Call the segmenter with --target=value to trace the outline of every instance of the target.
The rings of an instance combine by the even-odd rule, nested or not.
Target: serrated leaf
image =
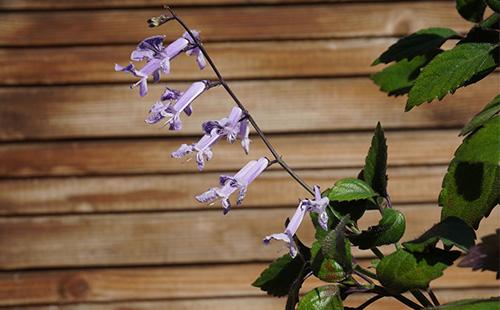
[[[414,85],[409,92],[408,99],[406,106],[406,111],[410,110],[414,107],[426,102],[430,102],[436,98],[440,100],[448,93],[453,93],[456,89],[465,85],[468,81],[472,80],[477,81],[485,76],[484,72],[489,72],[497,66],[498,49],[496,45],[485,43],[464,43],[457,46],[436,56],[428,65],[423,68],[421,73],[417,78]]]
[[[464,127],[460,133],[461,136],[466,135],[472,132],[483,125],[486,121],[490,119],[500,111],[500,95],[497,95],[493,100],[484,107],[482,111],[475,115]]]
[[[266,291],[269,295],[278,296],[286,296],[295,280],[297,279],[304,264],[299,256],[292,258],[288,253],[272,262],[261,274],[254,282],[252,285],[261,289],[261,290]]]
[[[395,243],[399,241],[403,235],[406,227],[404,215],[400,212],[396,210],[388,208],[382,210],[382,217],[378,225],[369,227],[368,230],[363,231],[358,235],[351,236],[350,239],[352,243],[362,249],[368,249],[373,247]]]
[[[365,165],[363,171],[363,180],[372,187],[376,192],[382,196],[387,197],[387,147],[386,140],[383,129],[380,123],[378,121],[371,143],[368,153],[365,160]]]
[[[391,293],[396,294],[404,292],[413,289],[426,289],[431,281],[442,276],[444,270],[453,263],[454,260],[460,256],[460,252],[456,251],[446,251],[435,248],[424,254],[411,253],[405,250],[401,249],[383,258],[377,266],[377,276],[381,284]]]
[[[321,248],[323,253],[325,257],[329,259],[333,259],[341,265],[345,272],[350,273],[352,270],[352,258],[350,244],[349,240],[345,239],[346,222],[348,221],[348,217],[344,217],[337,225],[334,230],[330,231],[325,237],[321,243]]]
[[[441,28],[436,27],[419,30],[415,33],[400,39],[392,45],[378,58],[371,65],[376,65],[382,63],[388,63],[405,59],[410,60],[417,56],[425,54],[439,49],[443,43],[450,39],[458,39],[462,37],[453,30],[448,28]]]
[[[439,205],[443,207],[441,214],[441,220],[453,216],[460,218],[476,230],[482,218],[487,216],[499,201],[500,175],[499,165],[500,161],[500,140],[498,136],[500,129],[500,117],[496,116],[485,122],[478,130],[466,137],[461,145],[457,150],[444,178],[441,192],[439,198]]]
[[[365,182],[361,180],[353,178],[345,178],[337,181],[334,185],[330,190],[328,194],[328,198],[332,201],[349,201],[365,199],[373,200],[373,197],[377,196],[377,193]]]
[[[483,271],[487,270],[496,272],[496,279],[500,279],[500,266],[499,262],[500,256],[500,229],[497,229],[495,234],[492,234],[482,237],[482,242],[475,246],[471,248],[469,252],[461,261],[458,265],[460,267],[469,267],[473,270],[477,270],[481,269]]]
[[[473,229],[462,220],[456,217],[448,217],[428,230],[417,239],[403,243],[403,246],[408,250],[412,252],[422,253],[429,249],[434,247],[439,240],[441,240],[445,246],[450,247],[453,245],[466,252],[473,246],[476,238],[476,235]]]
[[[487,299],[474,299],[462,300],[449,303],[441,305],[437,307],[426,308],[426,309],[439,310],[496,310],[500,309],[500,297],[494,297]]]
[[[295,307],[299,300],[299,293],[303,283],[305,279],[305,275],[309,272],[309,268],[308,267],[307,269],[305,265],[304,266],[296,279],[292,284],[289,291],[286,305],[285,310],[295,310]]]
[[[462,17],[467,20],[473,22],[480,22],[483,18],[484,12],[486,8],[486,4],[484,0],[456,0],[456,6],[457,10]]]
[[[411,60],[402,60],[388,66],[381,71],[371,76],[371,79],[379,86],[382,91],[386,92],[390,96],[397,96],[405,94],[409,92],[419,74],[420,74],[422,68],[426,65],[441,51],[439,50],[427,54],[415,57]]]
[[[297,310],[340,310],[344,309],[342,301],[340,295],[338,287],[331,285],[326,286],[318,287],[307,293],[300,301]]]

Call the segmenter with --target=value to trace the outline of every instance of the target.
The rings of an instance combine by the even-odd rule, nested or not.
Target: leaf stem
[[[265,135],[252,116],[232,90],[224,79],[217,67],[202,44],[197,39],[181,18],[177,16],[173,9],[167,6],[166,8],[172,16],[190,36],[204,56],[217,77],[220,83],[239,108],[247,115],[248,120],[258,135],[264,143],[278,163],[290,176],[312,195],[314,195],[313,189],[286,163]]]
[[[371,304],[384,297],[386,296],[382,295],[379,294],[372,297],[365,302],[359,306],[354,309],[358,310],[362,310],[369,306]]]
[[[402,295],[398,294],[393,294],[389,292],[384,288],[380,286],[376,286],[371,290],[375,293],[383,295],[392,297],[396,299],[402,303],[413,309],[422,309],[422,307],[411,300]]]

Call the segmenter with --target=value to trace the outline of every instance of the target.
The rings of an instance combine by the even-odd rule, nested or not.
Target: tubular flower
[[[164,36],[159,35],[147,38],[138,44],[137,48],[131,53],[131,60],[136,61],[146,61],[146,64],[139,70],[131,63],[125,67],[115,64],[115,71],[121,71],[128,72],[139,78],[139,81],[132,85],[131,88],[139,86],[140,92],[140,96],[145,96],[148,91],[147,78],[152,75],[153,82],[158,82],[160,78],[160,72],[167,74],[170,72],[170,60],[174,58],[187,48],[188,48],[189,41],[184,38],[180,38],[175,41],[166,47],[163,46]]]
[[[149,124],[153,124],[158,122],[164,118],[168,118],[164,125],[169,124],[169,129],[172,130],[177,131],[182,129],[182,123],[180,120],[180,114],[183,112],[189,116],[192,112],[191,103],[206,90],[210,88],[210,84],[209,81],[203,80],[192,84],[184,93],[168,89],[161,97],[171,101],[168,105],[161,102],[156,102],[150,110],[150,114],[145,122]]]
[[[206,61],[204,56],[201,50],[198,46],[198,44],[202,44],[200,42],[200,35],[198,31],[194,30],[190,31],[194,36],[196,40],[195,40],[190,36],[188,32],[185,32],[182,37],[189,41],[190,46],[191,48],[186,51],[186,54],[190,56],[194,56],[196,57],[196,61],[200,69],[204,69],[206,66]]]
[[[239,206],[244,198],[249,184],[257,178],[267,167],[269,163],[268,159],[264,157],[260,158],[261,159],[251,161],[245,165],[242,169],[233,176],[221,175],[220,178],[220,188],[212,188],[200,195],[196,196],[197,200],[202,203],[211,202],[221,197],[221,202],[224,209],[224,214],[227,214],[231,210],[231,205],[229,198],[235,191],[239,190],[239,195],[236,204]]]
[[[328,230],[328,216],[326,209],[329,204],[329,199],[326,197],[321,197],[320,187],[314,186],[315,197],[313,200],[305,199],[300,202],[295,212],[283,233],[273,234],[265,237],[263,241],[265,245],[269,244],[272,239],[284,241],[287,245],[290,251],[290,255],[294,257],[298,254],[298,249],[296,244],[293,239],[293,237],[297,231],[307,211],[308,212],[319,213],[318,221],[320,225],[324,230]]]
[[[211,147],[217,143],[221,138],[226,137],[229,142],[233,143],[238,136],[242,139],[248,139],[248,135],[241,137],[240,132],[242,131],[241,126],[248,126],[248,123],[243,124],[240,120],[243,112],[240,108],[234,107],[229,116],[218,121],[212,121],[206,122],[202,125],[205,134],[198,142],[190,145],[184,144],[176,151],[170,155],[175,158],[180,158],[192,152],[197,152],[196,157],[197,164],[200,171],[204,169],[204,163],[212,158],[212,154]],[[248,153],[248,149],[244,150]]]

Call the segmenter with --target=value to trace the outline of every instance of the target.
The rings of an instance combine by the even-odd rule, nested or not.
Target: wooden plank
[[[166,140],[162,141],[155,139],[117,141],[96,141],[0,144],[0,162],[4,163],[0,168],[0,177],[85,175],[95,175],[180,172],[197,172],[195,161],[185,163],[191,156],[184,159],[172,159],[169,152],[175,151],[182,143],[192,143],[200,138],[191,138]],[[370,143],[371,133],[340,133],[338,134],[323,134],[279,135],[271,137],[273,143],[282,155],[293,168],[362,167]],[[387,132],[390,149],[389,164],[394,165],[447,164],[461,141],[455,130],[424,130],[426,131]],[[214,156],[212,160],[206,163],[205,171],[236,170],[252,159],[271,155],[262,142],[255,136],[249,156],[245,156],[239,144],[229,144],[224,140],[213,148]],[[37,159],[33,161],[33,154],[37,154]],[[437,145],[435,141],[442,141]]]
[[[6,180],[0,181],[0,215],[28,214],[87,213],[138,211],[200,209],[200,205],[192,198],[217,183],[218,177],[217,173],[204,173],[197,175],[156,175],[152,176],[63,178]],[[396,203],[417,203],[436,202],[441,186],[442,178],[446,170],[443,165],[433,167],[393,167],[389,168],[389,190],[392,200]],[[249,207],[295,206],[298,197],[305,197],[309,195],[283,171],[270,171],[262,175],[252,184],[244,204]],[[297,172],[309,183],[318,185],[324,189],[332,186],[336,179],[356,176],[360,169],[339,169],[325,170],[305,170]],[[209,208],[219,209],[218,204]]]
[[[453,96],[449,95],[442,101],[424,105],[407,113],[403,113],[406,97],[390,98],[367,78],[315,79],[231,82],[232,87],[254,116],[266,133],[280,132],[319,131],[362,129],[372,130],[378,120],[387,128],[429,128],[462,126],[496,94],[500,83],[500,75],[492,75],[480,83],[458,90]],[[194,103],[194,112],[190,118],[183,116],[183,131],[175,133],[143,123],[149,108],[162,91],[162,87],[153,87],[149,96],[141,99],[135,90],[130,91],[126,85],[115,86],[39,87],[16,87],[0,88],[0,140],[10,140],[96,137],[119,137],[191,135],[200,135],[200,124],[206,120],[219,119],[228,114],[231,106],[229,96],[219,88],[208,91]],[[184,90],[186,84],[175,84],[170,85]]]
[[[251,263],[251,264],[168,267],[115,268],[54,271],[29,271],[5,272],[0,275],[0,305],[58,304],[80,302],[111,302],[130,300],[199,298],[213,298],[247,296],[262,296],[262,291],[250,285],[267,266],[267,263]],[[473,272],[469,269],[454,267],[446,269],[444,276],[432,282],[433,290],[447,289],[496,288],[497,284],[494,273],[488,272]],[[306,292],[318,286],[325,285],[319,279],[312,277],[302,286],[302,291]],[[360,260],[360,265],[369,265],[369,260]]]
[[[371,62],[392,43],[393,39],[377,38],[379,39],[361,39],[310,41],[246,42],[224,43],[207,43],[207,49],[226,79],[288,77],[329,76],[363,74],[380,69],[370,67]],[[95,83],[113,81],[134,81],[133,77],[129,74],[114,71],[114,63],[127,64],[134,46],[93,46],[91,47],[78,47],[4,48],[0,49],[0,64],[3,69],[0,73],[1,83],[5,85],[30,84]],[[213,78],[214,76],[209,68],[202,71],[198,69],[192,57],[182,55],[172,61],[172,74],[168,75],[168,80],[180,80],[206,78]],[[14,57],[23,61],[11,61]]]
[[[207,211],[112,215],[61,216],[19,217],[0,218],[0,268],[4,270],[23,268],[113,266],[189,263],[232,262],[270,260],[286,250],[284,243],[276,242],[264,247],[261,240],[266,234],[282,231],[284,219],[294,213],[292,208],[258,210],[241,207],[234,210],[224,217],[220,211]],[[407,229],[404,240],[415,238],[439,219],[440,208],[433,205],[413,205],[402,208],[407,220]],[[487,220],[483,220],[478,236],[490,233],[496,229],[500,212],[497,207]],[[309,221],[305,221],[298,232],[305,242],[311,242],[314,234]],[[361,224],[363,228],[368,222],[376,222],[380,216],[374,211],[368,213]],[[354,250],[355,255],[362,257],[370,256],[371,252]]]
[[[243,310],[279,310],[283,309],[286,302],[285,298],[275,298],[268,296],[254,296],[250,297],[241,297],[198,299],[174,300],[142,301],[133,301],[110,303],[85,304],[21,307],[9,307],[3,308],[9,310],[17,309],[32,310],[121,310],[125,309],[130,310],[151,310],[164,309],[187,310],[209,310],[213,309],[228,310],[232,310],[236,309]],[[488,288],[484,289],[465,289],[461,290],[449,289],[439,289],[435,291],[442,303],[463,299],[480,298],[488,298],[498,294],[498,289]],[[369,310],[398,310],[402,309],[403,305],[392,298],[384,298],[369,306]],[[361,304],[373,295],[361,294],[357,294],[352,296],[345,302],[345,306],[355,307]]]
[[[179,9],[178,13],[191,27],[201,30],[206,41],[232,40],[286,39],[367,36],[386,36],[407,34],[425,27],[451,27],[463,32],[471,26],[456,13],[455,5],[452,1],[440,2],[429,2],[336,4],[279,6],[257,6],[214,8],[206,7],[199,9],[191,8]],[[161,13],[163,10],[137,9],[135,10],[114,10],[43,12],[14,12],[2,13],[0,20],[0,45],[18,46],[76,44],[135,43],[150,35],[165,32],[171,37],[178,35],[180,28],[173,26],[150,30],[146,25],[146,20]],[[19,40],[29,36],[30,40]],[[37,31],[37,35],[33,37],[33,31]]]
[[[76,0],[67,0],[63,1],[57,0],[0,0],[0,10],[43,10],[66,9],[79,9],[112,8],[123,8],[127,7],[134,8],[143,8],[147,7],[156,8],[160,8],[166,3],[162,0],[88,0],[84,1]],[[323,2],[320,0],[173,0],[169,1],[169,6],[186,6],[209,5],[241,5],[264,4],[312,3],[319,2]],[[330,0],[330,2],[356,2],[360,0]],[[383,0],[371,0],[374,2]]]

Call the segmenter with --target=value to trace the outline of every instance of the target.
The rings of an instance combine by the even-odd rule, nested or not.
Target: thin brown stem
[[[243,112],[246,115],[249,122],[255,130],[257,134],[261,139],[269,150],[277,162],[289,175],[311,194],[314,195],[313,189],[285,162],[280,154],[276,150],[269,140],[265,135],[252,116],[245,107],[224,79],[217,67],[204,47],[194,35],[190,29],[181,18],[177,16],[173,9],[166,7],[172,16],[179,24],[190,36],[204,56],[217,77],[220,83],[236,104]]]

